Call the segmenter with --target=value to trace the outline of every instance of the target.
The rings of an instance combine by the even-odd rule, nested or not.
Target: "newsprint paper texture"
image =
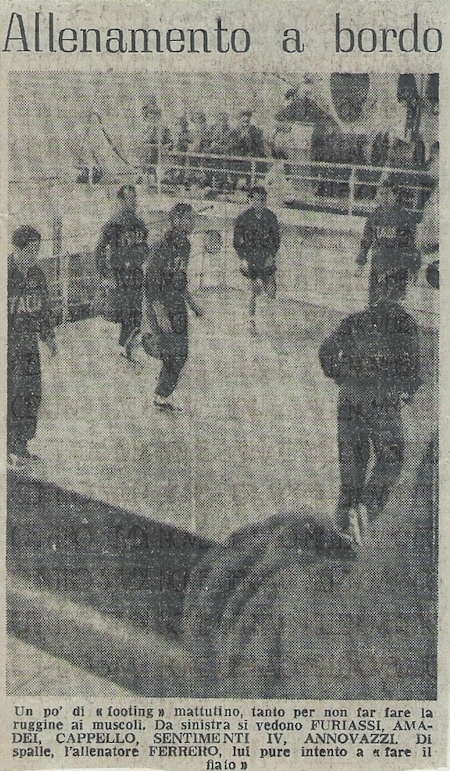
[[[3,2],[0,17],[2,128],[2,321],[5,542],[5,675],[1,769],[143,768],[164,771],[280,771],[320,769],[433,769],[446,767],[448,703],[447,618],[448,309],[446,269],[440,273],[440,252],[448,252],[449,27],[445,2],[125,2],[53,3]]]

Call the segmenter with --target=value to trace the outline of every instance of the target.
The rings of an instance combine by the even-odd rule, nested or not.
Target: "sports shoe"
[[[169,397],[163,397],[159,395],[155,395],[154,404],[158,409],[167,411],[172,413],[181,412],[182,408],[180,405],[174,404],[173,400]]]

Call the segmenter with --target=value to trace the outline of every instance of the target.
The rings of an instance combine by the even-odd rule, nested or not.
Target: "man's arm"
[[[356,260],[357,264],[362,267],[366,264],[367,260],[367,256],[369,251],[373,244],[373,236],[374,236],[372,220],[370,216],[366,221],[361,242],[360,249],[358,256]]]
[[[110,226],[105,226],[102,231],[100,239],[95,250],[95,259],[98,272],[105,278],[109,275],[111,268],[111,247],[112,235]]]
[[[164,256],[155,251],[153,259],[149,260],[145,276],[144,289],[145,315],[145,320],[151,333],[158,334],[161,332],[172,333],[172,326],[163,302],[163,297],[162,290],[163,280],[161,272]]]
[[[203,310],[197,304],[195,300],[192,296],[187,287],[184,292],[184,296],[185,300],[188,305],[198,318],[203,317]]]
[[[50,304],[49,293],[47,283],[44,276],[42,276],[41,283],[42,307],[39,333],[40,339],[47,345],[52,355],[56,355],[56,350],[54,326],[54,319]]]
[[[343,359],[345,351],[345,346],[349,336],[345,333],[347,320],[345,318],[336,332],[335,332],[322,343],[319,350],[319,358],[321,366],[325,376],[332,378],[339,384],[340,380]]]
[[[406,392],[407,400],[411,399],[421,385],[422,381],[420,374],[420,356],[419,335],[418,326],[414,319],[408,315],[408,321],[409,333],[407,337],[407,356],[410,366],[410,372],[408,385]]]
[[[271,227],[272,233],[271,233],[274,252],[275,254],[278,250],[280,245],[280,236],[279,223],[276,215],[272,213],[272,220]]]
[[[246,234],[245,221],[242,220],[242,217],[239,217],[236,221],[234,232],[233,242],[234,248],[237,253],[240,260],[247,260],[246,238]]]

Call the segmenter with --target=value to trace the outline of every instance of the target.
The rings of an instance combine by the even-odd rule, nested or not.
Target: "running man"
[[[149,250],[147,242],[148,230],[144,222],[136,215],[137,201],[136,188],[131,185],[124,185],[118,190],[119,211],[104,227],[95,253],[98,272],[105,278],[109,278],[113,281],[116,293],[117,320],[121,323],[119,345],[123,347],[126,358],[131,358],[132,348],[140,329],[141,321],[143,281],[143,265],[148,258]]]
[[[371,270],[369,282],[369,303],[373,302],[377,293],[378,275],[383,275],[389,271],[407,269],[409,276],[414,276],[420,268],[421,262],[420,252],[415,248],[415,234],[416,226],[412,215],[398,204],[396,196],[396,185],[394,180],[387,178],[379,188],[377,195],[379,205],[367,219],[364,230],[359,254],[356,261],[361,271],[367,262],[369,250],[372,250]]]
[[[338,506],[338,525],[355,543],[359,544],[369,521],[375,519],[383,509],[402,470],[404,454],[404,444],[401,409],[403,404],[409,402],[421,383],[419,375],[419,340],[417,323],[397,302],[405,297],[408,278],[407,268],[385,274],[377,273],[378,284],[372,288],[373,299],[369,308],[346,317],[339,326],[338,330],[322,343],[319,354],[320,362],[325,375],[334,379],[339,386],[338,419],[338,442],[341,484]],[[375,461],[368,481],[366,475],[371,456]]]
[[[255,315],[256,309],[256,299],[263,291],[271,299],[275,299],[277,286],[275,276],[277,268],[276,257],[280,244],[279,224],[276,215],[266,207],[267,193],[263,186],[255,186],[250,192],[251,207],[239,216],[236,221],[234,231],[234,247],[241,262],[240,269],[244,276],[250,280],[251,288],[249,310],[251,335],[256,335]]]
[[[28,450],[27,442],[35,436],[42,389],[39,344],[39,339],[45,343],[53,356],[56,352],[53,323],[46,280],[43,272],[37,263],[41,240],[40,232],[29,226],[21,226],[12,235],[14,250],[8,261],[8,335],[7,368],[8,407],[7,412],[7,450],[9,463],[14,466],[23,466],[26,460],[32,458]]]
[[[188,291],[187,280],[187,270],[191,246],[189,239],[195,225],[195,215],[191,204],[179,203],[174,206],[169,215],[171,226],[161,241],[153,249],[146,273],[142,334],[142,345],[148,354],[162,359],[162,367],[155,392],[154,404],[160,409],[173,412],[182,409],[174,403],[172,395],[188,356],[188,305],[199,318],[203,313]]]

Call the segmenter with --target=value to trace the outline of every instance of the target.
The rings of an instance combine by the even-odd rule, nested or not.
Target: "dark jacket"
[[[411,214],[398,205],[394,205],[391,209],[379,206],[367,219],[364,230],[360,250],[357,260],[358,265],[366,265],[368,253],[372,247],[372,269],[377,272],[388,271],[393,268],[398,269],[407,268],[414,273],[420,268],[420,253],[415,248],[415,224]]]
[[[250,208],[239,216],[236,221],[234,231],[234,247],[240,259],[248,262],[250,272],[260,272],[268,265],[275,263],[275,257],[280,245],[279,225],[276,215],[267,208],[263,211],[261,217],[257,217],[254,209]]]
[[[376,392],[379,396],[396,397],[405,394],[412,396],[421,384],[419,373],[419,347],[418,328],[414,319],[397,303],[387,300],[383,300],[367,309],[349,316],[342,321],[337,331],[322,343],[319,353],[320,362],[325,375],[334,379],[339,386],[348,389],[349,393],[362,392],[370,399]]]
[[[144,222],[133,212],[124,212],[111,220],[104,226],[100,240],[95,251],[97,269],[104,278],[111,275],[115,277],[118,289],[127,290],[139,289],[142,285],[143,263],[147,260],[149,251],[147,242],[148,230]]]
[[[173,332],[177,334],[187,334],[187,325],[188,321],[186,303],[184,295],[187,288],[187,270],[191,245],[187,237],[170,229],[160,242],[153,246],[146,275],[145,287],[149,307],[150,321],[154,326],[156,319],[152,307],[155,301],[161,302],[170,320]]]
[[[8,272],[8,358],[19,357],[28,353],[34,354],[38,352],[38,338],[45,340],[53,336],[54,330],[54,322],[50,306],[48,288],[44,273],[38,265],[32,266],[25,275],[10,256]]]

